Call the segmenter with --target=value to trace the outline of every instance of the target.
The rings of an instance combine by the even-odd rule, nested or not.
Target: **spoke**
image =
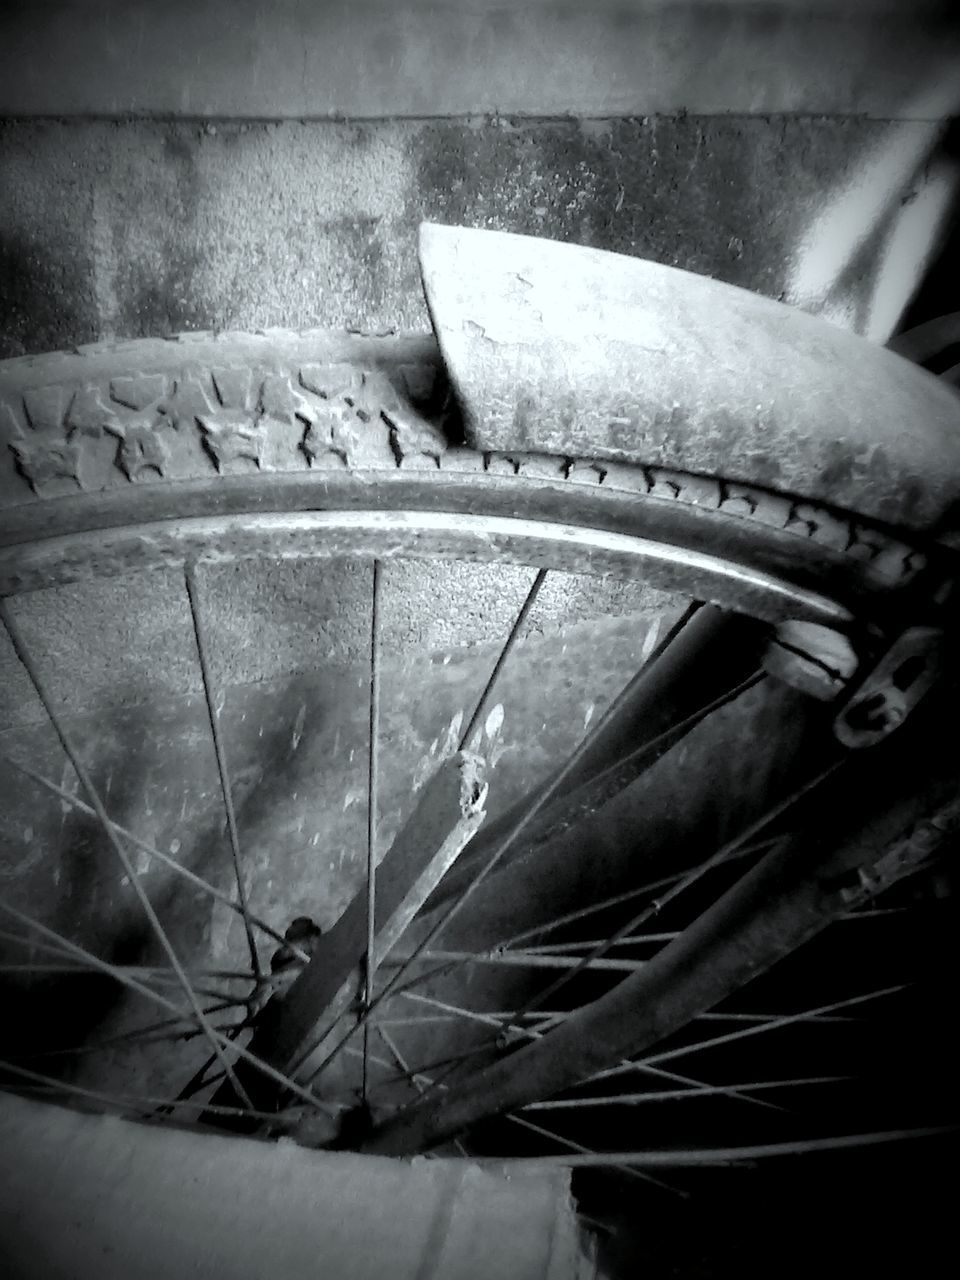
[[[577,789],[567,788],[567,794],[557,806],[564,829],[593,815],[633,783],[663,755],[706,719],[763,682],[766,677],[764,671],[755,671],[741,681],[700,706],[622,758],[592,776]]]
[[[699,1090],[714,1088],[731,1098],[764,1108],[780,1111],[788,1110],[782,1105],[742,1092],[735,1086],[712,1086],[700,1079],[655,1066],[646,1066],[642,1069],[645,1073]],[[625,1059],[622,1065],[627,1066]]]
[[[714,1086],[704,1085],[682,1089],[600,1096],[596,1097],[550,1100],[525,1104],[523,1111],[589,1108],[603,1106],[630,1106],[674,1100],[684,1100],[729,1094],[730,1090],[749,1091],[804,1087],[849,1081],[856,1078],[847,1074],[768,1081],[751,1082],[728,1086]]]
[[[162,1031],[152,1034],[121,1035],[95,1042],[89,1046],[78,1046],[60,1051],[55,1050],[39,1053],[26,1055],[27,1060],[65,1056],[77,1057],[92,1053],[102,1052],[108,1048],[118,1048],[134,1046],[140,1047],[150,1045],[190,1040],[204,1033],[191,1022],[191,1028],[178,1032],[172,1030]],[[218,1032],[227,1032],[233,1028],[231,1023],[212,1024]],[[221,1006],[212,1006],[204,1010],[208,1014],[217,1010]],[[170,1019],[171,1025],[179,1020]]]
[[[471,1010],[430,997],[419,995],[407,989],[394,995],[402,994],[408,999],[425,1004],[457,1018],[487,1026],[500,1026],[494,1015]],[[461,1053],[451,1055],[427,1064],[428,1068],[447,1066],[449,1070],[441,1077],[432,1081],[428,1087],[421,1092],[421,1098],[441,1087],[447,1087],[442,1083],[461,1063],[476,1057],[478,1053],[488,1051],[495,1042],[485,1041],[481,1045],[473,1047]],[[528,1031],[525,1033],[535,1038],[539,1033]],[[407,1109],[403,1107],[399,1111]]]
[[[98,1052],[120,1044],[135,1043],[149,1043],[174,1040],[183,1038],[183,1032],[174,1032],[172,1028],[181,1026],[185,1023],[196,1033],[195,1023],[191,1013],[184,1013],[179,1017],[172,1017],[156,1021],[128,1031],[94,1041],[85,1041],[76,1045],[60,1048],[40,1050],[26,1054],[29,1059],[68,1056],[80,1056]],[[203,1010],[207,1015],[236,1008],[239,1002],[227,1001],[208,1006]]]
[[[59,942],[40,942],[0,928],[0,938],[19,944],[30,949],[63,958],[72,954],[64,944],[66,940],[56,933],[52,934]],[[116,972],[146,979],[157,984],[167,983],[171,985],[180,986],[179,980],[174,970],[161,967],[127,966],[113,966]],[[0,965],[0,970],[21,971],[54,971],[84,976],[91,976],[90,967],[76,960],[70,965],[46,966],[30,964],[20,965],[8,964]],[[198,994],[239,1004],[246,1004],[247,1000],[234,999],[226,992],[197,985],[194,989]],[[193,978],[212,973],[222,978],[249,980],[252,975],[231,973],[226,971],[208,971],[186,970]]]
[[[211,732],[217,763],[227,823],[239,905],[241,910],[252,966],[258,982],[263,976],[250,916],[242,870],[239,837],[226,757],[221,735],[208,654],[207,638],[200,604],[194,564],[188,563],[184,566],[185,581],[195,636]]]
[[[574,823],[595,812],[613,794],[627,786],[692,727],[695,721],[715,706],[718,693],[722,697],[758,665],[760,627],[715,608],[693,604],[648,657],[641,656],[641,666],[575,748],[575,757],[562,764],[562,795],[554,795],[561,780],[554,775],[543,781],[538,812],[526,819],[524,854],[544,847]],[[474,864],[480,864],[495,848],[536,797],[529,794],[491,824],[476,846]],[[453,898],[461,885],[458,880],[449,885],[447,896]]]
[[[496,1026],[502,1031],[503,1024],[499,1015],[468,1010],[462,1007],[440,1001],[435,998],[405,992],[408,998],[437,1008],[451,1016],[492,1026]],[[618,1071],[642,1069],[651,1074],[656,1074],[696,1089],[707,1089],[712,1087],[695,1078],[662,1070],[651,1064],[625,1061],[618,1065]],[[428,1065],[429,1068],[450,1063],[457,1065],[464,1061],[492,1051],[498,1044],[497,1038],[475,1046],[461,1054]],[[712,1088],[734,1098],[769,1109],[784,1110],[780,1105],[743,1093],[737,1084]],[[541,1039],[545,1033],[545,1029],[527,1027],[515,1029],[516,1033],[532,1041]]]
[[[89,977],[96,976],[87,965],[77,963],[69,966],[44,965],[36,966],[0,965],[0,972],[25,973],[55,973],[61,976]],[[246,1006],[248,999],[232,998],[226,992],[195,983],[192,988],[198,996],[219,1001],[228,1006]],[[173,973],[167,980],[148,974],[141,975],[144,980],[159,986],[181,987],[179,981]],[[116,965],[115,973],[119,975],[138,976],[136,969]],[[183,1018],[196,1021],[196,1014],[192,1010],[183,1012]]]
[[[512,948],[532,938],[643,896],[648,895],[683,878],[688,873],[682,870],[631,890],[607,898],[583,908],[575,910],[513,935],[498,945],[503,948]],[[731,854],[731,862],[736,858],[744,858],[765,850],[782,837],[771,836],[743,846]],[[528,948],[532,950],[543,948]]]
[[[30,936],[4,929],[0,929],[0,938],[24,946],[31,950],[61,957],[68,954],[62,945],[46,942],[41,942],[31,938]]]
[[[49,692],[27,649],[20,631],[4,599],[0,604],[0,614],[16,654],[26,671],[54,729],[85,791],[106,836],[125,872],[158,941],[175,972],[196,1018],[221,1060],[228,1077],[233,1077],[232,1068],[219,1047],[214,1030],[203,1013],[197,994],[183,969],[172,945],[136,874],[132,864],[112,825],[89,775],[72,742],[55,708]],[[245,1103],[250,1101],[238,1086],[238,1095]]]
[[[561,1022],[568,1014],[569,1010],[554,1009],[556,1010],[540,1010],[527,1012],[524,1017],[541,1025],[553,1022]],[[489,1011],[491,1016],[496,1017],[500,1023],[513,1016],[509,1010]]]
[[[432,979],[444,977],[459,967],[451,962],[445,962],[423,973],[409,976],[401,986],[391,989],[389,993],[390,999],[404,994],[416,987],[421,986]],[[366,1016],[370,1017],[387,998],[387,992],[385,988],[376,997]]]
[[[155,1036],[146,1036],[139,1038],[138,1043],[142,1045],[146,1044],[161,1043],[174,1039],[185,1041],[195,1038],[204,1033],[195,1026],[174,1037],[169,1034],[159,1034]],[[211,1024],[218,1033],[228,1036],[237,1029],[238,1024],[234,1022],[222,1022],[224,1023]],[[244,1029],[245,1023],[240,1023],[240,1029]]]
[[[97,969],[129,989],[138,993],[178,1017],[181,1012],[173,1002],[129,975],[116,971],[115,967],[77,944],[71,942],[36,920],[0,899],[0,910],[25,927],[35,930],[41,935],[57,942],[67,951],[78,956],[89,966]],[[325,1110],[325,1104],[315,1095],[247,1049],[234,1042],[229,1036],[206,1024],[209,1029],[209,1038],[216,1043],[216,1058],[224,1065],[223,1051],[228,1048],[288,1091],[320,1110]],[[227,1063],[225,1074],[229,1080],[232,1071]]]
[[[250,971],[237,970],[203,969],[185,968],[186,973],[202,979],[215,979],[225,981],[237,981],[248,983],[254,981],[254,976]],[[166,978],[172,976],[170,970],[163,966],[118,966],[146,977]]]
[[[455,1021],[465,1016],[465,1012],[458,1007],[457,1012],[424,1015],[408,1018],[384,1019],[383,1024],[388,1026],[401,1025],[415,1025]],[[419,1070],[423,1072],[458,1064],[475,1057],[482,1051],[486,1051],[489,1046],[486,1042],[480,1049],[476,1047],[421,1064]],[[507,1014],[498,1011],[485,1014],[486,1018],[495,1018],[499,1023]],[[554,1012],[546,1016],[562,1021],[564,1013]],[[542,1019],[544,1014],[530,1014],[530,1018]],[[375,1026],[381,1025],[381,1021],[377,1019]],[[530,1038],[538,1038],[537,1032]]]
[[[597,938],[552,944],[530,945],[515,952],[520,955],[548,955],[587,950],[603,945],[607,939]],[[651,943],[661,943],[671,941],[680,934],[676,931],[671,932],[647,933],[623,937],[610,946],[617,947],[635,946]]]
[[[474,1049],[447,1056],[447,1057],[432,1060],[419,1066],[417,1074],[423,1079],[427,1078],[425,1073],[443,1068],[452,1068],[464,1061],[475,1056]],[[439,1088],[443,1082],[452,1071],[448,1070],[431,1084],[425,1092],[433,1088]],[[380,1082],[385,1085],[404,1081],[404,1077],[394,1075]]]
[[[474,1011],[430,997],[420,995],[411,991],[406,991],[402,994],[408,999],[457,1016],[463,1019],[480,1023],[484,1025],[499,1027],[497,1019],[492,1015]]]
[[[513,935],[499,944],[502,948],[512,948],[529,939],[635,899],[649,894],[674,883],[683,876],[686,872],[677,872],[633,889],[604,899],[591,905],[554,918],[549,921]]]
[[[761,1022],[766,1023],[782,1018],[783,1014],[707,1012],[699,1015],[696,1020],[701,1021],[728,1021],[757,1023]],[[813,1023],[853,1023],[863,1021],[855,1016],[841,1015],[826,1015],[804,1014],[800,1016],[803,1021]]]
[[[517,1115],[510,1114],[505,1117],[516,1125],[533,1132],[590,1159],[602,1159],[601,1154],[573,1140],[567,1138]],[[631,1176],[642,1179],[683,1198],[689,1198],[689,1193],[672,1186],[649,1174],[619,1163],[614,1159],[609,1159],[610,1165]]]
[[[913,911],[915,907],[867,908],[862,908],[838,916],[837,921],[856,921],[893,915],[901,915]]]
[[[402,1073],[401,1078],[412,1084],[419,1092],[423,1092],[420,1079],[426,1079],[422,1072],[414,1072],[404,1058],[395,1041],[382,1024],[377,1023],[376,1029],[380,1037],[394,1058],[397,1065]]]
[[[601,958],[613,945],[630,935],[709,872],[739,856],[744,845],[752,843],[762,830],[777,820],[795,804],[820,785],[839,768],[840,760],[832,762],[806,782],[775,805],[742,832],[724,845],[702,863],[690,869],[658,898],[646,906],[610,937],[583,957],[577,965],[557,979],[523,1007],[522,1013],[535,1008],[565,987],[591,962]]]
[[[734,1163],[742,1161],[856,1148],[913,1139],[944,1136],[958,1132],[960,1125],[955,1125],[875,1132],[815,1139],[737,1147],[695,1150],[618,1152],[608,1154],[543,1157],[474,1157],[478,1163],[521,1164],[528,1166],[566,1166],[577,1167],[627,1165],[650,1168],[708,1166]]]
[[[374,1025],[397,1026],[442,1023],[454,1020],[459,1015],[438,1013],[430,1015],[418,1015],[407,1017],[392,1017],[378,1018],[374,1020]],[[561,1020],[565,1015],[564,1011],[538,1011],[526,1015],[529,1019],[538,1021]],[[496,1018],[498,1022],[511,1016],[508,1011],[487,1011],[488,1016]],[[395,996],[402,993],[394,993]]]
[[[459,750],[475,749],[474,738],[479,738],[482,731],[482,721],[485,716],[500,676],[525,624],[547,576],[547,570],[541,569],[537,573],[474,710],[469,722],[462,735],[459,746]]]
[[[753,1025],[690,1045],[662,1051],[638,1061],[642,1065],[655,1065],[676,1057],[714,1047],[804,1021],[813,1016],[828,1014],[903,991],[909,987],[911,983],[902,983],[830,1003],[796,1014],[785,1015],[757,1025]]]
[[[363,1012],[369,1011],[373,1001],[376,966],[376,842],[379,787],[380,649],[380,603],[381,581],[380,563],[375,559],[373,563],[370,647],[369,719],[366,854],[366,943],[364,969]],[[368,1067],[370,1023],[366,1018],[363,1023],[362,1099],[366,1103],[368,1092]]]
[[[912,983],[902,983],[826,1004],[822,1006],[795,1014],[786,1015],[712,1038],[662,1051],[631,1063],[622,1064],[594,1074],[587,1079],[591,1082],[621,1073],[634,1067],[649,1067],[691,1053],[697,1052],[808,1020],[812,1016],[827,1014],[843,1008],[848,1008],[906,990]]]
[[[84,977],[96,976],[85,966],[79,963],[26,962],[22,963],[0,963],[0,973],[54,973]],[[161,983],[165,981],[176,985],[176,975],[174,971],[156,967],[117,965],[115,971]],[[222,971],[208,971],[184,969],[190,977],[201,979],[208,977],[236,980],[245,976]],[[247,1004],[246,998],[228,999],[228,1003]],[[206,994],[221,994],[216,992]],[[50,951],[56,950],[51,946]]]
[[[590,959],[584,964],[580,957],[519,951],[469,952],[433,950],[424,952],[416,959],[424,961],[440,961],[447,960],[461,964],[478,964],[498,966],[566,970],[572,968],[611,972],[634,972],[645,965],[645,961],[623,960]],[[406,963],[398,957],[397,963]]]
[[[373,1064],[379,1066],[385,1070],[391,1069],[392,1064],[386,1059],[378,1055],[371,1049],[368,1052],[368,1061]],[[347,1055],[362,1059],[363,1056],[362,1049],[358,1049],[352,1046],[348,1046],[346,1050]],[[359,1029],[355,1027],[353,1034],[356,1035]]]
[[[653,702],[659,707],[670,706],[674,700],[671,696],[678,669],[687,665],[690,656],[721,640],[728,654],[731,648],[730,615],[724,615],[722,611],[693,600],[645,658],[641,655],[639,668],[617,695],[613,702],[591,731],[578,746],[576,768],[566,773],[567,790],[575,790],[604,768],[610,760],[621,760],[635,745],[652,720],[656,737],[661,726],[656,713],[651,715]],[[690,687],[690,679],[684,679],[684,691]]]
[[[91,1089],[28,1069],[0,1059],[0,1072],[6,1072],[32,1082],[44,1090],[84,1097],[110,1105],[137,1112],[141,1112],[145,1106],[155,1106],[172,1109],[176,1107],[207,1111],[219,1114],[264,1120],[275,1124],[283,1120],[283,1113],[272,1113],[251,1111],[246,1108],[219,1106],[203,1102],[192,1102],[185,1099],[171,1102],[162,1098],[147,1095],[111,1094]]]
[[[428,1015],[405,1017],[375,1018],[371,1022],[378,1030],[382,1027],[422,1026],[433,1024],[452,1022],[454,1016],[445,1014]]]
[[[177,875],[220,902],[239,915],[244,916],[243,907],[228,895],[167,854],[144,841],[127,828],[111,820],[111,826],[115,832],[151,858],[159,860]],[[78,797],[44,776],[7,755],[0,753],[0,759],[54,794],[77,811],[93,817],[97,816],[95,810]],[[293,951],[299,959],[305,962],[309,960],[309,954],[286,940],[282,934],[251,913],[248,921],[275,941]]]

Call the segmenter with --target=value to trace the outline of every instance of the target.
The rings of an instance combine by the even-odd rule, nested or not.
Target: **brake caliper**
[[[869,746],[883,739],[903,722],[934,682],[943,668],[944,650],[944,633],[936,627],[915,626],[907,629],[898,636],[840,708],[834,723],[834,732],[839,741],[849,749]]]
[[[763,666],[769,675],[818,700],[837,703],[839,708],[833,725],[836,738],[846,747],[853,749],[874,745],[902,724],[942,671],[945,647],[943,630],[932,626],[913,626],[906,629],[873,661],[862,660],[849,636],[818,623],[790,620],[779,624],[764,657]]]

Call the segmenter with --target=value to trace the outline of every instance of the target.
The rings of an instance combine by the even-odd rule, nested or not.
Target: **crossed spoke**
[[[115,833],[151,858],[159,861],[176,875],[246,919],[277,943],[289,949],[303,962],[309,959],[308,953],[286,940],[283,934],[255,915],[238,902],[168,854],[145,841],[121,824],[110,819],[110,824]],[[97,817],[96,810],[77,796],[27,765],[4,753],[0,753],[0,760],[52,793],[75,810],[88,816]]]
[[[173,946],[139,880],[127,853],[120,841],[103,806],[101,799],[54,706],[51,695],[30,654],[17,624],[5,600],[0,600],[0,614],[16,654],[27,673],[68,758],[72,765],[107,838],[139,900],[152,930],[176,975],[196,1018],[211,1044],[229,1078],[236,1084],[238,1095],[247,1105],[250,1101],[239,1082],[217,1039],[217,1034],[204,1014],[198,996],[182,966]],[[11,907],[4,905],[3,909],[10,913]],[[27,921],[20,917],[21,924]]]
[[[912,983],[902,983],[849,997],[796,1013],[783,1015],[718,1036],[659,1051],[637,1060],[617,1065],[592,1074],[584,1083],[591,1083],[637,1069],[645,1069],[676,1058],[775,1030],[808,1020],[813,1016],[828,1014],[898,993],[908,988]]]
[[[563,914],[512,935],[498,944],[498,949],[511,949],[541,935],[641,897],[648,897],[662,888],[673,885],[687,874],[685,870],[676,872],[615,895],[610,896],[586,906]],[[753,842],[746,843],[730,854],[731,863],[735,858],[746,858],[766,849],[781,837],[772,836]],[[525,950],[544,950],[545,948],[526,947]],[[620,939],[617,945],[626,943],[627,939]],[[583,943],[570,945],[588,945]]]
[[[147,1095],[98,1091],[53,1077],[4,1060],[0,1060],[0,1071],[19,1077],[34,1087],[45,1092],[66,1093],[130,1111],[140,1115],[145,1107],[152,1106],[164,1111],[175,1109],[195,1111],[199,1109],[219,1115],[227,1115],[261,1120],[276,1125],[284,1120],[283,1113],[274,1112],[270,1113],[253,1111],[247,1108],[224,1106],[203,1102],[191,1102],[186,1099],[173,1100]]]
[[[171,1001],[140,981],[117,969],[88,950],[70,941],[5,901],[0,900],[0,910],[23,926],[61,945],[64,950],[74,955],[88,966],[112,978],[122,985],[139,994],[170,1013],[179,1017],[182,1011]],[[233,1040],[231,1036],[215,1029],[204,1016],[202,1024],[207,1037],[215,1047],[215,1056],[220,1063],[227,1079],[233,1079],[235,1073],[225,1055],[225,1050],[231,1050],[282,1087],[316,1108],[323,1110],[325,1106],[317,1096]],[[241,1101],[247,1101],[240,1093]]]
[[[710,1086],[696,1078],[667,1071],[652,1063],[646,1062],[642,1064],[624,1061],[619,1069],[640,1069],[691,1087],[696,1090],[712,1088],[716,1091],[752,1104],[774,1110],[784,1110],[780,1105],[749,1095],[736,1085]],[[449,1016],[455,1016],[487,1026],[502,1028],[501,1016],[497,1014],[482,1013],[436,999],[411,992],[404,992],[406,998],[439,1010]],[[460,1054],[429,1064],[429,1069],[440,1066],[449,1066],[454,1070],[464,1062],[489,1052],[498,1045],[498,1040],[491,1040],[472,1047]],[[532,1026],[515,1029],[518,1035],[531,1041],[541,1039],[545,1033],[545,1028]]]
[[[446,1088],[442,1081],[430,1078],[421,1071],[414,1072],[409,1067],[392,1037],[379,1025],[378,1031],[400,1067],[403,1077],[414,1086],[421,1097],[434,1088]],[[592,1149],[518,1115],[510,1114],[506,1118],[513,1123],[580,1154],[597,1155]],[[622,1171],[686,1198],[686,1193],[650,1175],[625,1166]],[[453,1142],[462,1156],[467,1156],[468,1152],[459,1138],[454,1138]]]
[[[115,1035],[60,1048],[42,1050],[26,1055],[31,1059],[71,1056],[75,1057],[98,1052],[121,1045],[127,1045],[168,1042],[172,1040],[183,1040],[199,1034],[191,1014],[185,1013],[180,1016],[159,1020]],[[243,1002],[230,1000],[218,1002],[205,1007],[204,1012],[208,1015],[237,1009]]]
[[[518,1011],[524,1013],[536,1008],[568,985],[593,962],[600,960],[612,947],[631,935],[649,920],[660,913],[663,908],[710,872],[742,855],[744,847],[753,844],[759,834],[777,821],[799,801],[832,775],[840,765],[834,760],[805,783],[769,809],[743,831],[718,849],[715,853],[683,874],[654,901],[646,905],[608,938],[596,945],[571,968]]]
[[[539,1039],[544,1032],[522,1025],[524,1019],[581,973],[601,962],[606,952],[629,937],[667,904],[713,869],[744,856],[747,849],[756,849],[770,842],[758,839],[762,832],[781,818],[790,808],[839,768],[838,761],[832,763],[767,811],[703,862],[679,874],[656,882],[657,887],[664,886],[664,890],[655,900],[647,903],[616,932],[593,947],[582,957],[565,966],[561,976],[515,1012],[498,1022],[489,1015],[474,1015],[457,1007],[434,1002],[443,1011],[461,1015],[497,1028],[498,1035],[473,1048],[473,1056],[488,1053],[500,1046],[505,1035]],[[744,1098],[758,1105],[782,1109],[776,1104],[731,1088],[726,1091],[732,1096]],[[406,963],[411,963],[426,950],[421,946]],[[645,1062],[645,1066],[655,1066],[658,1059]],[[638,968],[642,962],[631,962],[631,969]],[[620,1064],[614,1071],[623,1070],[628,1064]],[[418,996],[418,1000],[425,1002],[431,998]],[[686,1083],[702,1084],[687,1079]]]

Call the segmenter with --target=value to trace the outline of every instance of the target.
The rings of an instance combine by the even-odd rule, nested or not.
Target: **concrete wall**
[[[888,330],[899,318],[953,194],[953,166],[927,160],[937,129],[923,122],[888,123],[862,118],[678,117],[512,122],[502,119],[344,123],[151,121],[10,121],[0,127],[0,280],[6,304],[0,322],[0,355],[18,355],[112,336],[156,336],[184,329],[331,326],[427,328],[415,255],[416,224],[423,218],[551,236],[685,267],[830,314],[861,331]],[[884,264],[899,234],[897,261]]]
[[[420,327],[426,324],[413,253],[415,224],[423,217],[529,232],[650,257],[720,277],[826,314],[882,341],[893,331],[943,233],[956,193],[956,158],[943,145],[943,123],[960,101],[960,15],[942,0],[761,0],[607,0],[587,6],[556,0],[391,3],[240,0],[158,4],[142,0],[5,6],[0,21],[0,292],[0,356],[42,350],[100,337],[159,334],[183,328],[315,324]]]

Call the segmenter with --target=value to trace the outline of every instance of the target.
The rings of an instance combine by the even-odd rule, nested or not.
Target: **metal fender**
[[[787,305],[700,275],[633,257],[534,237],[426,223],[420,228],[420,261],[426,297],[446,368],[462,409],[468,443],[476,449],[570,454],[712,475],[828,503],[909,529],[934,532],[960,526],[960,394],[899,355]]]

